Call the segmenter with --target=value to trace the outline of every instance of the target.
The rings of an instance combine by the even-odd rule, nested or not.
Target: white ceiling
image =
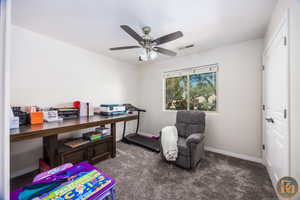
[[[134,49],[111,52],[107,49],[116,46],[136,45],[136,41],[120,29],[120,25],[125,24],[130,26],[141,34],[141,28],[146,25],[151,26],[152,30],[151,35],[155,38],[179,30],[183,32],[184,37],[169,43],[161,46],[178,52],[179,47],[190,44],[195,44],[194,48],[184,50],[179,52],[178,56],[185,55],[231,43],[263,37],[272,11],[277,1],[278,0],[13,0],[13,16],[12,20],[14,24],[39,33],[103,54],[131,63],[137,64],[139,50]],[[161,55],[159,59],[168,59],[168,57]]]

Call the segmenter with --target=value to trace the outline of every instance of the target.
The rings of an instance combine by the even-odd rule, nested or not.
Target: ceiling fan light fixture
[[[153,60],[157,58],[158,54],[157,52],[150,49],[142,49],[141,53],[140,54],[139,59],[140,61],[144,61]]]
[[[152,50],[151,52],[150,50],[149,56],[151,60],[153,60],[157,58],[158,54],[158,53]]]
[[[146,51],[144,50],[142,54],[140,56],[140,60],[143,61],[148,61],[148,55]]]

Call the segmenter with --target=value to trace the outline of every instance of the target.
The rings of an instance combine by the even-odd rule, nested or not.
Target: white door
[[[9,133],[9,114],[8,110],[9,106],[9,93],[8,95],[9,87],[9,54],[9,39],[10,33],[9,35],[10,23],[10,0],[0,0],[0,199],[4,200],[9,199],[9,167],[10,160],[9,153],[10,138]]]
[[[263,92],[264,109],[263,118],[263,140],[265,149],[263,154],[267,167],[272,179],[275,183],[282,177],[289,176],[289,123],[288,119],[289,83],[288,68],[289,70],[288,55],[288,28],[287,23],[283,23],[279,31],[278,31],[271,44],[264,55],[264,66],[263,81],[264,85]]]

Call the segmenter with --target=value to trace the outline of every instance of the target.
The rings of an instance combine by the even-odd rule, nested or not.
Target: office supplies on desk
[[[94,116],[94,108],[93,104],[89,103],[88,110],[88,116]]]
[[[96,106],[92,109],[94,109],[94,113],[96,114],[100,114],[101,112],[101,107],[100,106]]]
[[[88,102],[80,102],[80,116],[82,117],[89,116],[93,116],[94,114],[94,109],[92,104]]]
[[[73,107],[79,109],[80,109],[80,101],[74,101],[73,103]]]
[[[80,102],[80,110],[79,108],[80,117],[84,117],[88,116],[88,109],[89,111],[88,107],[88,103],[82,102]]]
[[[15,129],[19,128],[19,117],[14,117],[10,119],[10,129]]]
[[[80,117],[93,116],[94,114],[94,108],[92,104],[88,102],[76,101],[74,101],[73,104],[73,106],[79,109],[79,115]]]
[[[14,129],[19,128],[19,117],[16,117],[13,112],[11,108],[10,110],[10,129]]]
[[[100,106],[101,114],[105,116],[109,116],[118,115],[126,114],[126,107],[124,105],[120,104],[101,104]]]
[[[58,114],[58,116],[64,119],[71,119],[78,118],[79,116],[79,110],[77,108],[73,107],[56,107],[51,109],[56,110],[57,110]]]
[[[34,112],[38,112],[39,110],[37,106],[26,106],[25,108],[25,112],[30,113]]]
[[[13,113],[15,117],[19,117],[19,123],[20,127],[21,125],[25,125],[30,124],[30,117],[28,113],[23,111],[21,108],[22,107],[13,106],[12,109]]]
[[[32,125],[37,124],[42,124],[44,122],[43,113],[44,112],[31,112],[30,115],[30,121]]]
[[[47,122],[53,122],[62,121],[63,119],[63,118],[58,116],[58,111],[56,110],[48,110],[50,111],[46,111],[42,112],[44,113],[44,120]]]

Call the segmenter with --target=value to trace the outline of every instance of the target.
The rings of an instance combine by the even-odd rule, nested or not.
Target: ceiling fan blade
[[[121,25],[120,27],[132,37],[137,41],[140,43],[142,40],[143,42],[143,38],[131,28],[129,26],[125,25]]]
[[[183,36],[183,33],[181,31],[177,31],[177,32],[172,33],[161,37],[154,40],[152,41],[156,43],[156,45],[160,45],[166,43],[177,39]]]
[[[162,54],[164,54],[170,56],[175,56],[178,54],[175,52],[164,48],[158,47],[154,47],[153,50],[158,52]]]
[[[128,49],[141,48],[140,46],[125,46],[121,47],[118,47],[110,48],[110,50],[124,50]]]

